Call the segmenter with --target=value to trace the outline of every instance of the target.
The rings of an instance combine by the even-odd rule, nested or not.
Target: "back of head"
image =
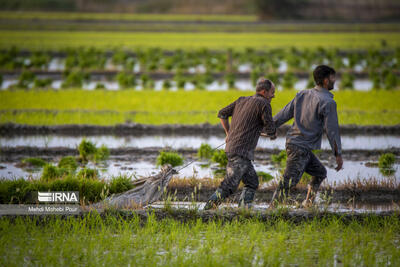
[[[314,80],[317,85],[322,86],[323,86],[324,80],[325,78],[329,78],[331,74],[332,75],[334,75],[336,73],[334,69],[328,66],[324,65],[319,65],[314,69],[313,74]]]
[[[269,91],[272,87],[272,82],[268,79],[266,79],[262,77],[258,79],[256,86],[256,92],[260,92],[264,90]]]

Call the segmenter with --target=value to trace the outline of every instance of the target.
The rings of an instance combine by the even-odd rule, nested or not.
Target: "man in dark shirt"
[[[285,171],[272,200],[276,199],[281,200],[287,197],[290,189],[296,186],[305,171],[313,176],[308,188],[308,193],[303,205],[308,206],[312,203],[320,185],[325,178],[327,173],[326,169],[318,159],[312,152],[312,150],[321,148],[321,141],[323,132],[327,133],[326,134],[333,152],[336,158],[337,165],[336,170],[338,171],[342,168],[341,143],[337,114],[337,108],[336,103],[333,98],[333,94],[328,92],[334,88],[335,78],[335,71],[328,66],[320,65],[313,72],[314,79],[316,83],[316,87],[312,89],[300,91],[291,102],[290,102],[279,112],[274,116],[275,126],[278,127],[293,118],[294,121],[287,134],[286,141],[286,146],[287,158]]]
[[[254,153],[262,128],[270,138],[275,138],[276,131],[272,117],[272,112],[270,102],[274,96],[275,90],[274,84],[269,80],[261,78],[257,81],[256,90],[256,94],[248,97],[240,97],[234,102],[219,111],[218,116],[227,136],[226,139],[226,146],[225,150],[228,160],[226,171],[226,176],[219,187],[207,202],[204,208],[205,210],[210,209],[219,205],[221,201],[236,191],[241,180],[245,186],[239,200],[239,206],[243,205],[250,206],[259,184],[258,177],[251,162],[254,158]],[[231,126],[229,123],[229,117],[232,117],[231,122]]]

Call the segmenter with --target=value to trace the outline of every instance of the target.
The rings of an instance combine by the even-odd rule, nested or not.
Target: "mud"
[[[20,146],[16,147],[2,147],[0,153],[0,161],[14,162],[27,157],[40,157],[44,159],[51,159],[58,157],[70,155],[75,156],[79,155],[78,149],[63,147],[49,147],[51,148],[41,147]],[[188,160],[197,159],[197,149],[188,148],[176,149],[165,147],[150,147],[146,148],[110,148],[110,155],[116,159],[127,161],[154,159],[158,156],[160,151],[165,150],[169,150],[174,151],[184,156]],[[393,149],[377,150],[344,150],[342,156],[344,160],[367,161],[375,161],[382,153],[392,153],[397,156],[400,156],[400,148],[391,148]],[[271,162],[271,155],[276,155],[282,150],[276,149],[256,149],[255,154],[255,160]],[[330,161],[334,159],[334,157],[331,150],[322,150],[317,155],[319,159]]]
[[[345,188],[321,188],[320,195],[323,200],[328,200],[333,203],[345,203],[349,204],[356,203],[371,203],[369,204],[400,202],[400,185],[396,188],[358,188],[350,185]],[[199,189],[194,186],[170,186],[168,188],[168,192],[173,201],[192,201],[206,202],[211,195],[218,188],[214,187],[202,187]],[[262,189],[258,189],[254,201],[256,203],[269,203],[275,190],[275,186],[271,186],[268,188]],[[291,191],[291,197],[300,203],[306,198],[307,191],[305,187],[299,188],[299,186]],[[237,203],[242,190],[240,189],[227,199],[226,202],[233,203]]]
[[[118,124],[114,126],[102,126],[78,124],[51,126],[39,126],[9,123],[0,125],[0,136],[27,135],[47,135],[51,134],[77,136],[102,135],[132,136],[149,135],[209,135],[215,135],[224,136],[224,130],[220,124],[213,125],[208,123],[192,125],[177,124],[159,125],[133,124]],[[375,125],[369,126],[347,125],[341,125],[340,129],[341,135],[393,135],[400,136],[400,125],[386,126]],[[281,136],[286,134],[290,126],[284,125],[278,129],[277,134]]]

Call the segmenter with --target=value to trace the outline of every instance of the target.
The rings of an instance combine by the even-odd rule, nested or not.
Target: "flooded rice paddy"
[[[213,178],[221,176],[217,165],[197,160],[196,152],[200,145],[206,143],[215,148],[224,143],[224,137],[216,135],[202,136],[185,135],[119,136],[106,135],[102,136],[90,136],[30,135],[24,136],[15,135],[0,138],[0,145],[3,150],[0,162],[0,177],[8,179],[21,178],[19,177],[38,179],[41,175],[41,170],[31,170],[18,167],[21,159],[30,157],[29,153],[25,155],[24,149],[18,155],[4,156],[4,153],[11,153],[15,149],[25,148],[29,150],[37,150],[37,156],[55,164],[66,154],[77,155],[76,149],[84,137],[98,146],[105,144],[111,151],[111,158],[105,162],[95,165],[90,162],[88,167],[97,169],[101,178],[108,179],[113,176],[123,175],[130,176],[134,179],[138,177],[153,175],[160,170],[156,165],[156,159],[160,150],[178,150],[182,152],[186,163],[194,161],[191,165],[181,170],[176,177],[185,178],[191,177],[198,178]],[[373,180],[381,182],[391,179],[396,182],[400,182],[400,159],[397,152],[400,148],[400,136],[394,135],[343,135],[342,140],[344,163],[343,170],[335,172],[335,160],[331,154],[328,140],[324,138],[322,144],[323,154],[318,156],[327,168],[328,172],[328,178],[325,182],[326,185],[336,186],[351,181],[366,181]],[[276,178],[272,182],[276,181],[280,176],[281,167],[274,165],[271,159],[272,153],[277,153],[285,148],[285,137],[279,137],[274,141],[261,137],[258,144],[254,165],[257,172],[265,172]],[[389,149],[396,152],[396,161],[393,168],[394,172],[389,175],[383,175],[377,165],[380,154]],[[39,152],[43,149],[52,149],[53,153],[48,155],[44,152]]]
[[[104,78],[102,79],[92,80],[92,81],[83,83],[82,89],[87,90],[95,90],[97,84],[103,84],[106,90],[119,90],[120,88],[118,82]],[[354,90],[361,91],[367,91],[372,90],[373,84],[370,80],[366,79],[356,79],[354,82]],[[205,86],[205,90],[210,91],[225,91],[229,90],[228,82],[214,81],[210,84]],[[251,80],[247,79],[239,79],[235,81],[235,89],[242,91],[253,90],[254,87]],[[10,86],[18,84],[18,79],[9,79],[8,80],[6,76],[1,86],[1,90],[7,90]],[[308,81],[307,79],[299,79],[294,85],[294,89],[299,90],[308,89],[307,85]],[[154,90],[159,91],[163,90],[163,86],[164,80],[160,79],[154,81]],[[50,87],[57,90],[61,89],[62,80],[56,79],[58,80],[53,80]],[[187,82],[182,90],[190,91],[196,89],[196,87],[193,83]],[[178,90],[176,83],[173,81],[171,81],[171,88],[168,90],[174,91]],[[340,79],[338,79],[334,90],[335,91],[340,89]],[[143,90],[143,86],[139,83],[135,88],[137,90]],[[278,85],[277,88],[278,90],[282,90],[282,86]]]
[[[393,165],[394,173],[390,175],[384,175],[377,166],[371,167],[365,162],[359,161],[346,161],[345,159],[342,171],[336,172],[334,162],[330,161],[322,161],[327,168],[328,173],[327,178],[324,182],[324,185],[329,185],[335,187],[351,182],[355,182],[368,183],[369,181],[384,182],[391,181],[395,183],[400,183],[400,162]],[[86,167],[97,169],[100,177],[106,180],[119,175],[129,176],[133,179],[154,175],[159,172],[159,167],[156,166],[156,158],[152,159],[135,161],[126,161],[112,158],[100,164],[89,163]],[[195,161],[187,167],[179,171],[174,177],[185,178],[216,178],[221,176],[220,168],[215,164],[210,164],[206,162]],[[22,177],[26,178],[39,179],[42,171],[39,169],[26,169],[18,167],[18,162],[0,162],[0,177],[8,179],[16,179]],[[271,181],[262,186],[267,186],[277,181],[280,177],[280,167],[270,163],[262,162],[256,160],[254,163],[255,170],[258,172],[265,172],[276,178]],[[179,165],[176,169],[180,169]]]
[[[145,136],[114,136],[110,135],[98,136],[70,136],[48,135],[32,135],[30,136],[22,136],[0,137],[0,147],[7,147],[27,146],[32,147],[61,147],[76,148],[82,140],[84,138],[98,145],[104,144],[109,148],[125,148],[129,147],[142,148],[156,147],[161,149],[170,147],[177,150],[187,148],[198,149],[202,143],[206,143],[213,147],[217,147],[225,142],[224,136],[183,136],[175,135],[167,136],[163,135]],[[358,149],[362,150],[378,150],[396,148],[400,148],[400,136],[392,135],[345,135],[341,138],[343,150],[350,150]],[[280,135],[277,139],[272,141],[268,138],[260,137],[257,147],[265,149],[279,149],[281,150],[285,148],[285,137]],[[323,138],[321,149],[325,150],[330,149],[329,143],[327,139]]]

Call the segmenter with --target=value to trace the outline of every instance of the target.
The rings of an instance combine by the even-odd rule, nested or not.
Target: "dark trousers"
[[[237,155],[227,155],[228,160],[225,177],[220,186],[222,197],[225,198],[234,193],[237,189],[241,180],[245,184],[244,191],[253,192],[253,196],[259,185],[259,180],[253,165],[251,161],[244,157]]]
[[[300,180],[304,172],[311,174],[312,178],[310,185],[315,193],[322,182],[326,178],[327,174],[326,169],[318,159],[312,152],[311,150],[298,146],[290,144],[287,144],[286,149],[287,155],[286,168],[284,173],[283,178],[280,182],[277,189],[280,197],[284,196],[287,197],[290,189],[296,186]]]

